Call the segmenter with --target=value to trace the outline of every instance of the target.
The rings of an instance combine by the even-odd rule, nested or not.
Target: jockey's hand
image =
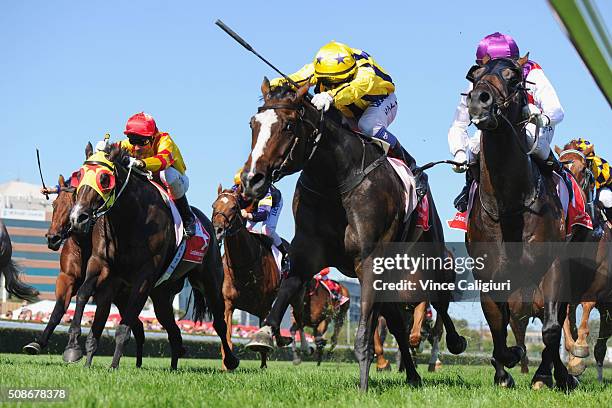
[[[50,187],[52,188],[47,187],[43,187],[40,191],[43,195],[55,194],[59,192],[58,191],[56,187]]]
[[[134,157],[130,157],[129,159],[128,168],[132,168],[133,167],[140,170],[145,169],[146,165],[143,160],[132,158]]]
[[[322,92],[317,94],[316,94],[312,97],[311,101],[314,106],[319,110],[326,112],[330,107],[333,102],[333,97],[327,92]]]
[[[459,166],[455,165],[452,166],[453,171],[457,173],[463,173],[468,170],[467,157],[464,151],[459,151],[455,154],[454,158],[454,162],[463,163]]]
[[[250,214],[251,213],[248,213],[245,209],[241,209],[241,214],[242,218],[247,219],[248,221]]]
[[[540,128],[548,126],[550,124],[550,120],[548,116],[542,113],[540,109],[536,105],[532,104],[528,104],[524,107],[523,112],[524,117],[530,122],[534,123]]]

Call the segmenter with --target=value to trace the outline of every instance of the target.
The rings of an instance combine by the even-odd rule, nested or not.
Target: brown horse
[[[295,336],[296,332],[300,332],[300,344],[302,352],[308,351],[307,341],[305,337],[304,327],[308,327],[312,328],[316,347],[316,360],[318,366],[322,363],[324,348],[327,342],[324,337],[329,325],[333,320],[334,326],[334,330],[331,339],[331,345],[328,352],[331,354],[337,345],[338,336],[341,330],[350,307],[350,299],[340,306],[336,306],[334,300],[328,290],[323,287],[323,283],[314,278],[305,288],[301,323],[301,326],[295,318],[290,329],[292,339],[293,365],[301,364],[301,359],[296,346]],[[347,288],[339,283],[337,283],[340,287],[340,294],[346,298],[350,298],[350,294]]]
[[[568,301],[561,295],[568,292],[570,279],[565,275],[561,263],[562,250],[550,251],[551,246],[565,244],[566,229],[564,212],[552,177],[543,174],[530,155],[530,147],[524,129],[522,111],[527,102],[525,84],[522,78],[522,66],[529,60],[526,56],[517,60],[485,58],[481,66],[475,66],[468,75],[475,87],[467,96],[468,109],[471,119],[482,132],[480,146],[478,175],[479,183],[469,221],[466,242],[469,254],[474,258],[484,260],[484,268],[474,271],[475,278],[485,282],[503,282],[511,279],[513,291],[532,285],[541,286],[544,306],[542,335],[545,347],[542,353],[542,362],[531,381],[535,389],[552,382],[552,367],[557,386],[568,391],[576,387],[578,381],[569,374],[560,357],[559,350],[562,326],[565,319]],[[492,334],[494,346],[492,363],[495,369],[495,384],[507,387],[515,385],[512,377],[503,367],[514,367],[523,358],[524,350],[520,347],[508,347],[506,341],[509,320],[508,293],[481,291],[481,304]]]
[[[78,238],[70,234],[70,224],[69,215],[75,201],[75,188],[70,186],[60,174],[58,181],[60,190],[52,205],[53,211],[51,223],[46,235],[49,249],[57,251],[64,242],[60,256],[60,272],[56,280],[55,292],[56,302],[46,327],[36,340],[23,347],[23,351],[29,354],[38,355],[47,345],[50,337],[61,320],[67,309],[71,300],[84,280],[85,266],[91,254],[92,238],[100,236],[97,232],[89,236]],[[132,329],[136,342],[136,366],[140,367],[142,363],[142,353],[144,341],[144,329],[141,321],[137,319]],[[114,301],[121,313],[124,308],[127,292],[123,291],[115,294]],[[91,332],[93,337],[93,327]]]
[[[378,279],[370,267],[377,252],[385,244],[398,240],[429,243],[425,256],[444,258],[443,230],[431,194],[428,193],[430,229],[424,232],[414,227],[415,214],[405,214],[406,200],[414,208],[414,187],[406,192],[387,159],[379,143],[367,137],[353,133],[331,117],[338,112],[333,109],[324,116],[307,100],[308,84],[296,90],[286,85],[271,90],[269,80],[264,79],[261,89],[265,103],[251,120],[252,136],[252,149],[241,177],[246,196],[254,198],[264,196],[272,182],[286,175],[301,171],[293,202],[295,233],[290,252],[291,268],[286,279],[282,281],[277,298],[261,329],[255,333],[247,347],[272,349],[274,336],[278,346],[288,341],[279,334],[279,325],[291,298],[301,291],[317,272],[328,266],[334,266],[347,276],[359,278],[361,286],[361,315],[356,336],[355,351],[360,366],[360,390],[367,390],[370,365],[373,354],[373,338],[379,313],[385,317],[391,331],[398,341],[406,367],[406,379],[409,384],[420,385],[421,379],[410,356],[404,316],[404,304],[415,301],[409,291],[393,293],[398,298],[391,302],[382,301],[383,292],[374,289],[374,281]],[[427,293],[435,298],[433,305],[445,321],[448,349],[454,353],[464,352],[466,345],[465,338],[459,336],[448,313],[450,292]],[[437,282],[454,281],[454,272],[449,278],[443,270],[427,271],[427,278]],[[414,247],[410,244],[399,243],[402,251],[409,252]],[[405,278],[424,278],[422,269]],[[405,217],[409,217],[411,226],[405,235]]]
[[[173,277],[158,285],[156,283],[172,260],[176,249],[175,242],[174,222],[170,209],[156,187],[147,179],[147,175],[124,165],[129,161],[128,153],[118,145],[113,145],[108,152],[98,152],[88,157],[81,170],[75,204],[70,214],[72,232],[81,236],[89,234],[93,226],[100,229],[102,245],[93,247],[84,282],[78,290],[75,316],[70,329],[70,339],[66,351],[79,350],[77,341],[84,306],[94,290],[105,302],[99,301],[94,323],[102,326],[108,315],[112,295],[117,289],[117,285],[126,285],[130,290],[120,324],[116,330],[116,345],[111,367],[116,369],[130,335],[130,327],[136,322],[149,294],[154,298],[159,294],[158,303],[154,303],[156,314],[161,321],[161,315],[168,319],[168,326],[164,325],[168,332],[172,350],[172,368],[176,368],[176,361],[184,352],[181,336],[174,318],[171,304],[173,296],[183,287],[185,276],[189,279],[194,291],[194,297],[196,320],[201,320],[209,309],[213,316],[213,325],[224,347],[224,364],[229,369],[237,368],[239,361],[230,349],[225,336],[226,326],[223,317],[221,289],[223,274],[220,253],[211,223],[205,215],[195,208],[194,212],[210,236],[209,248],[202,264],[194,264],[184,270],[182,276]],[[96,349],[98,337],[88,343],[88,364]],[[92,185],[87,176],[87,171],[93,171],[97,185]]]
[[[18,298],[29,301],[34,301],[38,298],[39,292],[34,288],[22,282],[20,278],[21,271],[17,265],[12,259],[12,244],[8,232],[4,224],[0,219],[0,275],[4,276],[4,285],[7,292],[12,295]]]
[[[212,206],[213,210],[212,221],[216,238],[219,242],[224,244],[225,250],[223,257],[224,278],[222,291],[225,308],[225,322],[227,326],[226,338],[231,348],[234,348],[231,340],[232,328],[232,316],[235,309],[243,310],[260,318],[260,323],[270,310],[281,282],[281,276],[270,248],[270,243],[266,236],[249,232],[245,226],[245,221],[241,216],[239,201],[239,192],[229,189],[223,190],[220,184],[217,198]],[[267,352],[262,350],[260,368],[267,368]],[[294,306],[299,306],[299,299],[295,299]]]

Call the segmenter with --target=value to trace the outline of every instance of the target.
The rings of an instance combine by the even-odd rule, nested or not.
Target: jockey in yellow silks
[[[189,187],[189,180],[186,174],[186,166],[180,151],[178,147],[169,134],[158,130],[155,120],[151,115],[141,112],[129,117],[124,133],[128,137],[121,142],[121,147],[127,150],[131,158],[129,166],[159,174],[160,179],[167,189],[176,205],[183,222],[186,236],[194,236],[196,231],[195,217],[187,201],[186,194]]]
[[[395,136],[387,129],[397,115],[398,103],[395,93],[395,86],[391,77],[369,54],[362,50],[353,48],[339,42],[333,41],[320,48],[312,63],[306,65],[288,77],[299,85],[309,83],[315,87],[311,103],[320,110],[327,111],[332,105],[343,114],[345,123],[368,136],[382,140],[390,145],[389,154],[404,161],[413,171],[416,167],[416,162],[403,148]],[[421,196],[426,190],[426,178],[417,177],[417,191]],[[285,78],[277,78],[271,81],[271,86],[278,86],[287,82]]]
[[[593,175],[598,198],[599,202],[604,208],[608,209],[612,208],[612,177],[609,164],[606,160],[595,154],[594,145],[586,139],[581,138],[576,139],[577,145],[577,149],[584,154],[589,168]]]

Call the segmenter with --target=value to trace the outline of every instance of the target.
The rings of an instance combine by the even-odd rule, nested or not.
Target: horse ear
[[[116,161],[119,157],[122,151],[121,146],[119,143],[113,143],[110,148],[108,154],[109,160],[112,162]]]
[[[482,65],[486,65],[491,59],[491,56],[487,53],[482,59]]]
[[[221,194],[222,190],[223,191],[221,183],[219,183],[218,188],[218,192],[217,190],[218,195]]]
[[[88,159],[93,153],[93,147],[91,143],[92,142],[88,142],[85,149],[85,158]]]
[[[61,187],[66,185],[65,180],[63,176],[63,175],[60,174],[58,180],[58,185]]]
[[[518,63],[521,67],[526,63],[528,62],[529,58],[529,51],[526,55],[518,59]]]
[[[561,154],[562,150],[559,146],[555,145],[554,148],[555,151],[558,156]]]
[[[268,97],[270,90],[270,83],[267,77],[264,76],[264,78],[261,86],[261,90],[263,98],[267,101]]]
[[[309,82],[305,82],[307,83],[305,84],[298,89],[296,95],[296,99],[302,99],[308,92],[310,88],[310,84]]]

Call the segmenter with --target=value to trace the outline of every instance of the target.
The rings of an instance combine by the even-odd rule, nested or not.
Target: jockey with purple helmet
[[[540,66],[535,62],[530,60],[522,66],[527,92],[528,104],[524,109],[524,118],[531,118],[525,129],[528,142],[532,145],[536,143],[532,155],[556,171],[561,172],[561,166],[552,153],[550,146],[554,133],[555,126],[563,120],[564,112],[556,92]],[[463,172],[467,170],[468,165],[476,162],[480,149],[480,133],[478,129],[470,139],[467,129],[470,124],[470,117],[468,111],[466,94],[472,90],[473,85],[470,81],[467,91],[461,98],[455,113],[454,119],[448,134],[448,140],[450,151],[456,161],[466,165],[452,167],[457,172]],[[487,36],[480,41],[476,53],[476,63],[482,66],[484,57],[488,55],[491,59],[504,58],[519,59],[519,47],[511,36],[497,32]],[[466,185],[455,201],[456,208],[462,212],[467,210],[469,189],[472,179],[469,172],[467,172]]]

